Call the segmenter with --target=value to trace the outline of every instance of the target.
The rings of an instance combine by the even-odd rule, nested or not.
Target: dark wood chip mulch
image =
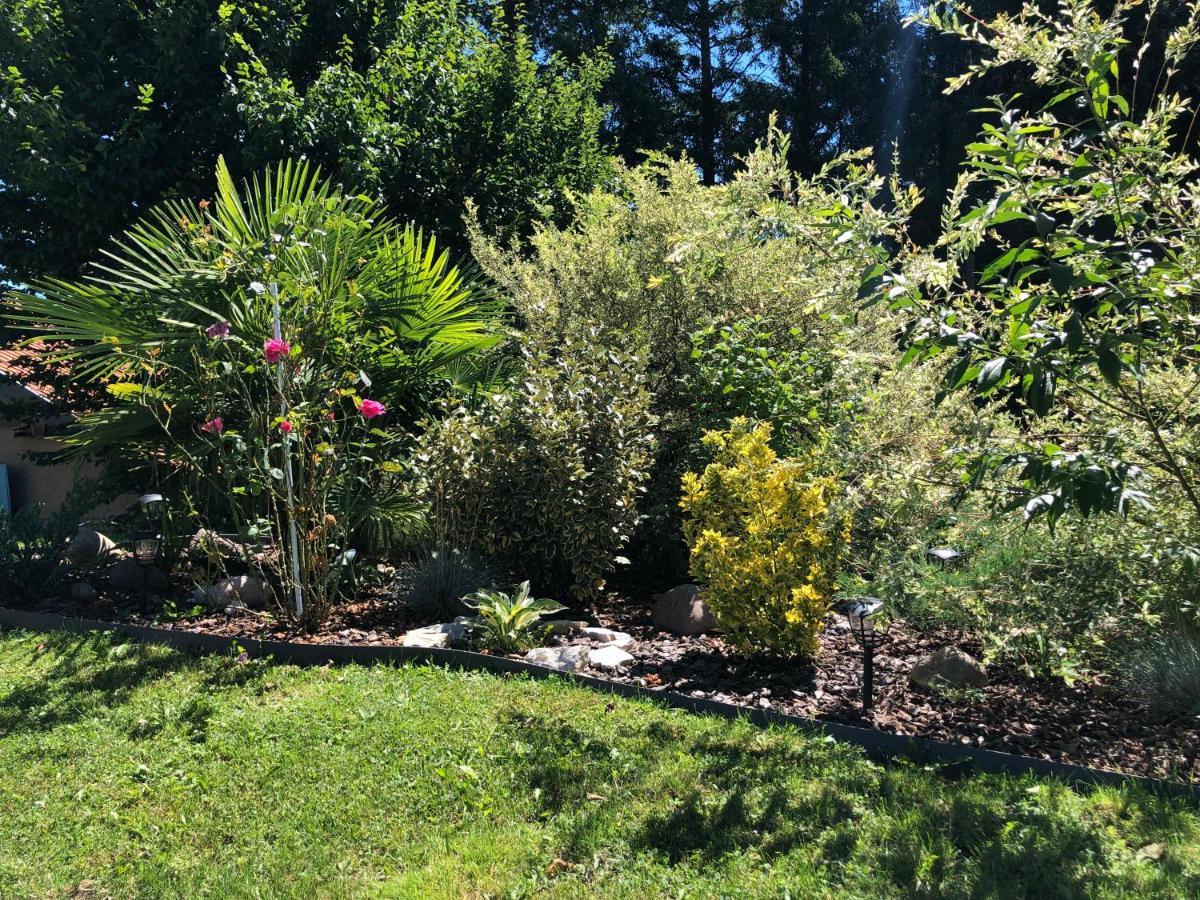
[[[979,656],[979,644],[947,629],[915,630],[897,621],[875,660],[875,706],[869,721],[860,713],[862,654],[843,622],[831,616],[817,659],[810,663],[742,657],[717,635],[686,637],[661,632],[651,624],[649,607],[611,595],[585,616],[601,625],[630,633],[637,640],[634,665],[617,672],[589,671],[598,677],[715,700],[838,722],[875,727],[890,732],[1155,777],[1200,782],[1200,716],[1161,716],[1102,681],[1082,681],[1070,686],[1056,679],[1034,679],[1010,667],[991,666],[988,687],[977,691],[937,692],[911,686],[906,675],[919,658],[949,644]],[[130,599],[102,596],[88,605],[51,600],[39,608],[75,616],[131,621],[242,638],[379,646],[399,644],[408,629],[429,624],[384,591],[341,606],[320,633],[300,633],[281,619],[262,612],[212,613],[168,619],[146,617]]]

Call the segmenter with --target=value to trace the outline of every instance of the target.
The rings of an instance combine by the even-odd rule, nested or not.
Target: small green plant
[[[1149,706],[1164,713],[1196,716],[1200,715],[1200,641],[1185,636],[1175,635],[1149,642],[1141,649],[1133,654],[1126,664],[1125,685],[1130,694],[1145,702]]]
[[[408,580],[404,593],[405,603],[414,610],[444,619],[464,613],[464,597],[492,582],[493,575],[489,566],[471,554],[453,548],[428,551],[417,563]]]
[[[478,590],[467,598],[468,605],[477,612],[467,622],[482,646],[504,652],[515,652],[527,649],[548,632],[548,628],[540,623],[542,616],[566,609],[552,600],[535,598],[530,595],[530,581],[521,583],[512,595],[497,590]]]

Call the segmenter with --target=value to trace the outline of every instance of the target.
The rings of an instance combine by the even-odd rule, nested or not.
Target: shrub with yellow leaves
[[[740,418],[733,420],[728,431],[707,433],[703,441],[716,452],[714,459],[701,474],[688,473],[683,477],[681,506],[686,514],[685,535],[689,546],[692,575],[704,584],[705,596],[719,627],[740,651],[809,657],[816,653],[842,556],[849,540],[849,518],[836,510],[838,489],[835,479],[815,476],[812,458],[780,459],[770,446],[772,426]]]

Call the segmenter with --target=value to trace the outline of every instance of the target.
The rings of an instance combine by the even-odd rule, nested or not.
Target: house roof
[[[29,392],[46,401],[51,401],[53,394],[52,389],[48,386],[28,380],[37,375],[37,369],[33,364],[40,354],[50,351],[50,345],[40,341],[36,341],[28,345],[0,347],[0,381],[8,379],[18,384]]]

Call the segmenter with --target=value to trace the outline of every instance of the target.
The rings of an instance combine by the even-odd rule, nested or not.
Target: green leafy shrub
[[[423,437],[418,461],[436,517],[470,525],[461,529],[476,550],[517,571],[528,572],[556,588],[569,588],[576,598],[594,598],[615,566],[617,557],[638,522],[637,498],[646,480],[655,442],[641,354],[609,348],[599,331],[586,330],[555,345],[528,339],[519,340],[520,366],[507,390],[457,405]]]
[[[678,505],[681,474],[703,463],[699,440],[705,429],[723,428],[737,415],[781,417],[777,440],[809,439],[841,414],[842,404],[879,373],[876,351],[894,353],[894,339],[876,313],[857,314],[858,275],[879,241],[910,208],[914,195],[884,181],[860,155],[842,158],[810,179],[800,179],[786,166],[787,138],[773,129],[731,180],[718,187],[703,186],[692,161],[655,155],[644,165],[619,169],[614,183],[578,197],[571,227],[542,226],[533,234],[530,253],[505,249],[474,231],[472,247],[483,268],[510,292],[519,315],[532,335],[548,340],[589,323],[622,335],[624,344],[643,350],[660,440],[644,507],[647,518],[636,543],[640,559],[653,560],[660,570],[685,568]]]
[[[552,600],[531,598],[529,581],[522,582],[512,595],[494,590],[479,590],[467,598],[468,605],[476,614],[466,622],[481,646],[503,652],[518,652],[529,648],[546,636],[549,627],[540,625],[541,617],[566,609]]]
[[[347,585],[359,550],[370,535],[408,534],[424,522],[407,467],[412,421],[446,385],[452,364],[495,343],[493,301],[416,230],[390,221],[374,201],[344,194],[307,165],[285,164],[238,188],[222,162],[217,169],[218,194],[213,202],[172,201],[148,214],[83,282],[41,282],[12,297],[12,319],[69,345],[53,358],[70,362],[78,377],[104,383],[114,404],[81,417],[67,441],[80,454],[110,453],[131,468],[147,460],[206,528],[237,531],[274,551],[257,557],[288,599],[301,590],[305,625],[319,623]]]
[[[1086,0],[1068,0],[1053,7],[1027,2],[1018,13],[983,22],[929,8],[927,22],[979,45],[987,52],[982,61],[951,82],[952,90],[999,66],[1025,66],[1050,99],[1038,108],[1028,109],[1026,94],[996,104],[978,140],[968,145],[968,162],[943,215],[944,233],[930,245],[901,241],[902,253],[867,270],[863,290],[905,315],[905,361],[949,356],[942,390],[1005,398],[1022,417],[1020,440],[988,441],[963,458],[973,486],[999,482],[1001,505],[1052,525],[1065,514],[1127,513],[1154,500],[1188,509],[1178,541],[1200,553],[1200,457],[1193,436],[1200,416],[1200,345],[1196,314],[1200,227],[1195,201],[1197,162],[1179,149],[1193,122],[1192,102],[1177,93],[1173,80],[1186,56],[1200,40],[1200,5],[1188,4],[1164,45],[1162,70],[1148,96],[1131,104],[1124,73],[1135,72],[1146,50],[1128,41],[1131,22],[1159,12],[1157,4],[1123,0],[1101,7]]]
[[[718,624],[734,644],[745,653],[764,652],[809,657],[816,653],[848,536],[849,520],[836,512],[837,484],[833,479],[815,476],[810,459],[779,459],[770,446],[771,425],[754,425],[744,418],[735,420],[727,432],[710,432],[703,440],[715,450],[715,458],[701,474],[684,475],[681,505],[686,513],[685,532],[691,551],[692,574],[704,585],[706,599]]]

